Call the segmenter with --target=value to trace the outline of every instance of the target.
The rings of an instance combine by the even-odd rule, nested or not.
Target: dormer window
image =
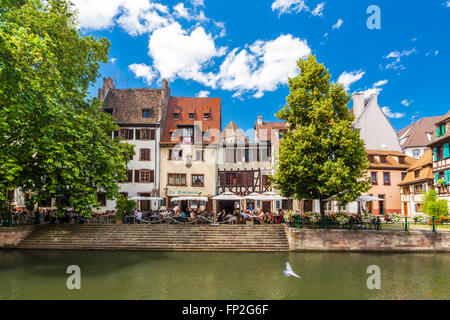
[[[420,170],[416,170],[415,173],[415,178],[419,178],[420,176]]]
[[[210,114],[208,113],[204,113],[204,119],[206,120],[210,119]]]
[[[194,113],[189,113],[189,119],[192,119],[190,120],[194,119],[195,115]]]
[[[399,156],[398,159],[399,164],[406,164],[406,162],[405,157],[401,156]]]
[[[179,113],[174,113],[173,116],[174,119],[179,119]]]
[[[142,112],[142,118],[148,119],[149,118],[153,117],[153,109],[143,109]]]
[[[380,156],[380,163],[387,163],[387,156]]]
[[[368,158],[369,162],[373,164],[374,162],[375,164],[375,157],[373,155],[369,155]]]

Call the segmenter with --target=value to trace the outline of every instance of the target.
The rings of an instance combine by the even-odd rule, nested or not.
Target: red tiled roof
[[[170,97],[161,138],[161,143],[178,143],[178,141],[172,141],[171,137],[171,133],[177,130],[179,125],[193,125],[201,122],[202,128],[202,132],[205,132],[211,129],[218,130],[219,135],[221,131],[221,98],[196,98],[174,97]],[[203,115],[208,112],[210,115],[209,119],[205,120]],[[194,119],[190,119],[189,114],[194,112]],[[175,113],[179,114],[178,120],[173,117]],[[211,141],[203,141],[207,143]]]
[[[274,131],[287,130],[287,124],[283,122],[262,122],[262,124],[258,124],[256,121],[255,126],[255,130],[259,140],[262,141],[271,141],[273,137]]]

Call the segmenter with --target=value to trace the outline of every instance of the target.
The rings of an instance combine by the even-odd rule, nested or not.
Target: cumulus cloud
[[[306,4],[304,0],[276,0],[272,3],[271,7],[273,11],[278,11],[279,15],[287,13],[296,12],[298,13],[304,10],[309,12],[309,8]]]
[[[194,80],[209,86],[214,84],[213,74],[205,74],[201,71],[207,64],[211,63],[214,57],[224,56],[227,48],[217,48],[212,35],[206,33],[202,27],[197,27],[190,33],[184,30],[178,22],[174,22],[168,26],[157,30],[150,36],[149,47],[149,54],[153,59],[155,69],[160,73],[161,77],[169,80],[173,80],[177,77],[188,80],[189,79]]]
[[[133,72],[137,78],[142,78],[144,82],[148,85],[152,84],[153,80],[155,79],[157,75],[150,66],[149,66],[145,64],[133,64],[128,66],[129,70]]]
[[[392,112],[390,108],[385,106],[386,107],[382,107],[382,110],[388,118],[398,119],[399,118],[403,118],[405,115],[405,113],[393,112]]]
[[[414,101],[408,101],[407,99],[403,99],[405,100],[402,100],[401,104],[407,107],[411,105],[413,102]]]
[[[246,49],[235,49],[230,52],[221,66],[218,76],[218,84],[223,90],[236,91],[234,97],[240,96],[246,92],[254,92],[254,97],[259,98],[263,96],[265,91],[274,91],[282,84],[287,84],[288,78],[296,75],[298,69],[297,64],[298,59],[304,59],[311,53],[311,49],[308,47],[307,42],[289,34],[280,36],[276,39],[271,41],[257,41]]]
[[[113,64],[118,60],[116,58],[112,58],[109,60],[111,64]]]
[[[357,71],[347,72],[342,73],[339,77],[337,82],[343,85],[345,90],[347,91],[349,90],[351,85],[356,82],[360,80],[365,74],[365,71],[361,70]]]
[[[373,84],[372,88],[367,89],[363,91],[364,95],[364,99],[366,99],[372,95],[373,94],[378,94],[383,90],[382,86],[386,85],[388,82],[388,80],[381,80]]]
[[[318,16],[323,16],[323,10],[325,6],[325,3],[323,2],[321,3],[319,3],[316,7],[311,13],[313,14],[311,15]]]
[[[344,19],[338,19],[338,20],[332,27],[333,29],[337,29],[341,28],[342,25],[344,21],[342,20]]]
[[[210,93],[210,92],[205,90],[203,91],[198,92],[197,97],[204,98],[209,97]]]

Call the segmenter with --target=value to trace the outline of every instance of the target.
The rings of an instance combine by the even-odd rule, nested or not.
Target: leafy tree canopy
[[[424,196],[422,208],[423,212],[427,214],[431,217],[439,218],[444,217],[448,215],[448,205],[447,200],[442,199],[442,200],[438,198],[438,194],[436,190],[429,190],[428,192],[424,193]]]
[[[354,116],[350,114],[347,105],[351,99],[340,84],[330,83],[330,74],[323,64],[319,64],[314,56],[310,55],[307,59],[298,61],[299,75],[289,80],[290,94],[287,98],[287,105],[278,112],[277,117],[288,124],[288,131],[280,141],[279,161],[276,173],[273,178],[274,186],[286,197],[293,197],[299,200],[306,199],[318,199],[323,200],[334,196],[343,204],[356,200],[361,194],[370,188],[370,182],[366,175],[369,164],[363,141],[360,137],[359,131],[353,127]]]
[[[118,195],[117,181],[124,179],[127,162],[133,152],[131,146],[112,139],[111,134],[117,128],[110,115],[100,112],[101,104],[98,100],[88,98],[88,88],[98,78],[100,64],[108,62],[109,41],[105,39],[96,39],[91,36],[84,36],[73,26],[78,24],[71,3],[65,0],[0,0],[0,191],[11,190],[20,187],[26,192],[31,191],[36,192],[36,201],[54,198],[59,209],[68,206],[85,215],[89,215],[94,207],[98,206],[96,195],[98,190],[104,191],[111,200]],[[0,201],[5,196],[0,192]]]

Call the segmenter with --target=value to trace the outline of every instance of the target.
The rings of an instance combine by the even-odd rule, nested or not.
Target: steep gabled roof
[[[398,133],[399,138],[402,140],[406,138],[402,144],[403,148],[418,147],[426,147],[430,142],[427,133],[433,134],[435,131],[435,123],[441,120],[444,117],[438,116],[436,117],[431,117],[423,118],[403,129]]]

